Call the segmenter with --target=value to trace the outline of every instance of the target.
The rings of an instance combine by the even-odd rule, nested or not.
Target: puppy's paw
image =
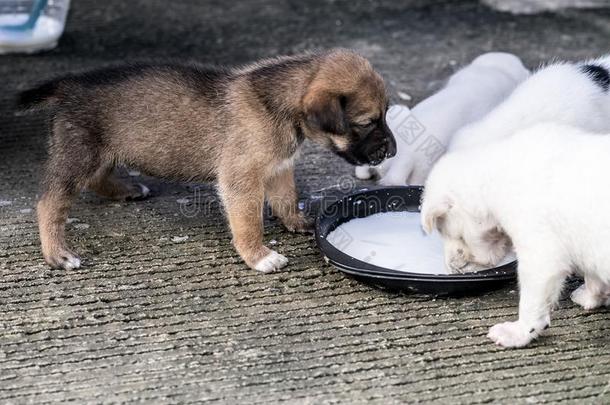
[[[264,273],[272,272],[280,269],[284,267],[288,264],[288,259],[284,256],[272,250],[271,249],[269,253],[254,265],[254,269]]]
[[[52,268],[57,269],[62,268],[65,270],[70,270],[79,268],[81,264],[80,258],[75,254],[68,250],[63,248],[60,248],[55,251],[49,254],[45,255],[45,260]]]
[[[573,291],[570,297],[572,301],[576,304],[581,306],[586,310],[592,310],[600,307],[606,304],[606,300],[605,297],[601,297],[592,293],[587,289],[585,284],[580,286],[580,287]]]
[[[494,341],[497,345],[508,348],[514,348],[523,347],[530,343],[537,335],[535,331],[527,330],[517,321],[513,322],[506,322],[494,325],[489,331],[487,337]]]
[[[360,166],[355,167],[355,175],[358,179],[365,180],[369,179],[373,176],[372,175],[370,168],[368,165],[364,165]]]
[[[296,215],[292,217],[285,219],[282,221],[287,230],[294,233],[313,233],[314,229],[314,221],[301,215]]]
[[[462,274],[476,271],[477,268],[475,264],[466,261],[464,257],[460,255],[456,255],[446,260],[446,267],[450,275],[451,274]]]
[[[131,201],[142,200],[148,197],[150,193],[150,189],[144,184],[138,183],[139,184],[134,184],[129,187],[129,193],[125,196],[125,200]]]

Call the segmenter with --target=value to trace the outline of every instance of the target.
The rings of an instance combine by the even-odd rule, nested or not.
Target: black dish
[[[354,218],[361,218],[381,212],[403,211],[418,212],[423,188],[412,186],[405,187],[380,187],[362,190],[341,198],[323,201],[316,222],[315,233],[318,246],[327,261],[343,272],[359,280],[386,288],[404,290],[420,293],[439,295],[472,295],[499,288],[516,279],[516,261],[494,268],[474,273],[460,274],[444,274],[436,275],[399,271],[376,266],[356,259],[344,253],[326,240],[327,235],[340,225]]]

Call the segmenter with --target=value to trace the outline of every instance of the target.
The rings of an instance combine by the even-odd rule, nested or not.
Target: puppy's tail
[[[31,89],[22,92],[18,94],[16,102],[18,110],[21,112],[27,112],[43,108],[59,100],[57,93],[59,85],[61,80],[53,80],[41,84]]]

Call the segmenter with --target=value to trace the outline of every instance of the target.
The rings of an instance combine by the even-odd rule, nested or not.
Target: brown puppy
[[[221,198],[225,206],[236,249],[250,267],[266,273],[287,265],[287,258],[263,246],[263,206],[266,198],[274,213],[290,231],[305,232],[311,230],[311,223],[297,209],[297,193],[293,176],[293,161],[303,140],[307,138],[326,146],[351,163],[375,165],[396,153],[395,141],[385,122],[385,114],[388,104],[383,80],[362,56],[343,50],[264,60],[242,68],[230,69],[211,69],[193,65],[134,65],[100,70],[59,78],[21,94],[20,105],[25,109],[48,103],[54,108],[53,129],[41,196],[37,209],[43,256],[49,265],[66,269],[80,267],[80,259],[66,246],[64,230],[69,208],[83,187],[115,200],[146,197],[147,187],[122,183],[112,174],[115,165],[128,165],[151,175],[177,180],[196,181],[216,180]]]

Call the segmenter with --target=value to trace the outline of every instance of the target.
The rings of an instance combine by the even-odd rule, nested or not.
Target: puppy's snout
[[[382,144],[367,157],[369,164],[374,165],[380,164],[386,157],[387,153],[387,146],[384,144]]]
[[[382,121],[382,129],[386,146],[385,158],[391,158],[395,156],[397,152],[397,146],[396,141],[393,134],[384,118]]]
[[[395,156],[397,152],[397,148],[396,143],[394,136],[390,133],[389,132],[386,138],[386,148],[385,157],[386,159],[391,158]]]

